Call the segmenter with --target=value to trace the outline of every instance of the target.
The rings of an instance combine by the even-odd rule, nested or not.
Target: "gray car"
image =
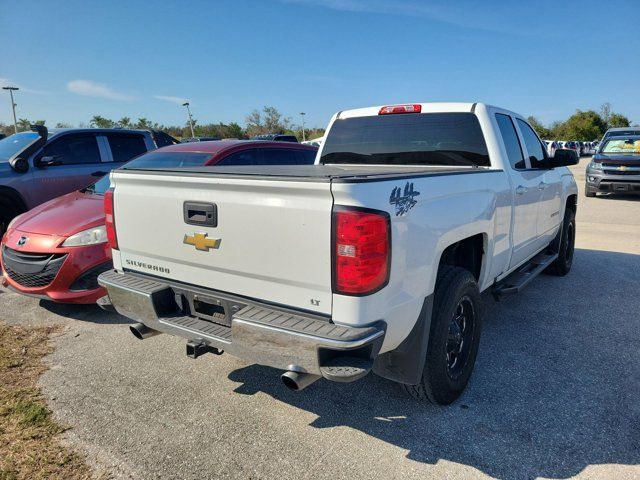
[[[50,129],[33,125],[31,131],[20,132],[0,140],[0,236],[4,233],[10,221],[17,215],[56,197],[87,186],[134,157],[147,151],[179,142],[163,132],[148,130],[110,129]]]
[[[605,139],[600,146],[598,152],[592,157],[592,161],[587,166],[586,175],[585,196],[595,198],[597,193],[621,193],[625,194],[640,193],[640,135],[613,135]]]

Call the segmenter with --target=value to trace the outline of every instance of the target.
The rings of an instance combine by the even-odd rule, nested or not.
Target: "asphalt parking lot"
[[[112,470],[114,478],[293,478],[298,479],[421,478],[602,478],[631,479],[640,477],[640,334],[640,197],[586,198],[583,193],[585,157],[574,170],[580,190],[574,270],[565,278],[540,276],[522,293],[497,304],[487,296],[487,312],[476,369],[465,395],[450,407],[437,407],[407,398],[398,386],[372,375],[356,383],[343,385],[320,381],[299,394],[286,389],[279,380],[280,371],[245,363],[230,356],[205,356],[195,361],[184,357],[184,340],[162,335],[140,342],[128,332],[127,319],[95,308],[57,305],[0,290],[0,318],[6,322],[26,324],[61,323],[67,328],[55,339],[56,351],[48,358],[51,368],[40,381],[55,416],[72,428],[66,436],[72,445],[86,453],[98,467]]]

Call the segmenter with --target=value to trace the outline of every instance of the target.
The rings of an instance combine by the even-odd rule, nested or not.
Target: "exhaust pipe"
[[[302,390],[321,378],[319,375],[290,371],[283,373],[281,379],[285,386],[292,390],[297,391]]]
[[[149,328],[145,325],[141,323],[136,323],[129,326],[131,332],[137,339],[141,340],[160,334],[161,332]]]

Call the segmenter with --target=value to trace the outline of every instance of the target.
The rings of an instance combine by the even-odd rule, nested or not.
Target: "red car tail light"
[[[114,209],[114,202],[113,198],[114,190],[115,189],[111,188],[105,192],[104,197],[104,206],[106,221],[106,232],[109,245],[113,249],[118,249],[118,244],[115,226]]]
[[[395,114],[416,113],[421,113],[421,104],[409,104],[407,105],[401,105],[383,106],[379,111],[379,115]]]
[[[386,212],[352,208],[339,207],[333,211],[333,287],[334,293],[362,296],[374,293],[382,288],[388,283],[390,266],[391,249],[390,228],[390,217]]]

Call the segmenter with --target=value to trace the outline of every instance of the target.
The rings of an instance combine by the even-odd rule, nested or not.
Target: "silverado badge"
[[[185,244],[194,246],[198,250],[207,252],[211,249],[218,249],[222,239],[207,238],[208,233],[194,233],[194,235],[184,235],[183,243]]]

